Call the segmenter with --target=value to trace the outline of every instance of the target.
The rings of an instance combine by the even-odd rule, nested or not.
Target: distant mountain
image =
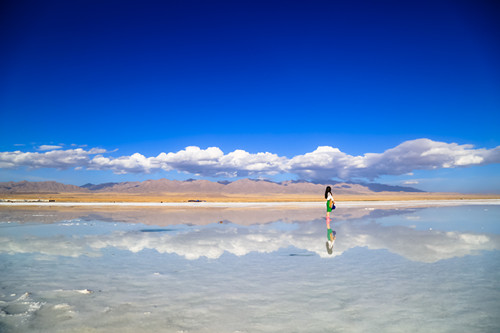
[[[34,182],[23,181],[19,182],[0,182],[0,193],[61,193],[70,192],[74,193],[78,192],[83,193],[89,191],[86,189],[78,186],[72,185],[68,185],[60,183],[54,181]]]
[[[198,180],[190,179],[186,181],[160,179],[140,182],[129,182],[93,184],[89,183],[82,186],[67,185],[51,181],[45,182],[8,182],[0,183],[0,193],[101,193],[111,192],[116,193],[146,194],[163,193],[190,194],[194,193],[207,194],[289,194],[311,194],[315,195],[323,193],[326,185],[332,186],[333,193],[342,195],[351,194],[367,194],[384,191],[397,192],[424,192],[414,188],[371,183],[366,184],[360,183],[348,183],[336,182],[314,183],[306,181],[291,181],[275,182],[267,180],[242,179],[231,182],[227,181],[214,182],[206,180]]]

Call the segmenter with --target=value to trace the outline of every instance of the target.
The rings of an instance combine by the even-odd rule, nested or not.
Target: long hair
[[[325,192],[325,199],[329,198],[328,197],[328,193],[331,193],[331,187],[329,186],[327,186]]]

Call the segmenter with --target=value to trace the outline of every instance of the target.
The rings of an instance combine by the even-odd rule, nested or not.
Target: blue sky
[[[76,184],[168,178],[173,179],[204,178],[214,180],[260,177],[278,180],[302,178],[373,181],[397,185],[406,184],[429,191],[500,192],[500,134],[500,39],[499,6],[490,1],[184,1],[4,1],[0,31],[0,181],[53,180]]]

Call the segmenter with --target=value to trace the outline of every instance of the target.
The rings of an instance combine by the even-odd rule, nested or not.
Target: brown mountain
[[[19,182],[0,182],[0,193],[54,193],[64,193],[68,192],[75,193],[75,192],[82,193],[89,192],[89,190],[78,186],[72,185],[68,185],[52,181],[34,182],[23,181]]]

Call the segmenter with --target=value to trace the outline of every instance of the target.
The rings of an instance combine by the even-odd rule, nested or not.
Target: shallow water
[[[370,209],[362,208],[336,209],[332,225],[337,234],[332,256],[327,253],[324,212],[315,208],[280,211],[276,207],[230,211],[215,208],[202,216],[189,210],[138,215],[130,212],[107,214],[96,212],[75,213],[35,210],[2,212],[0,223],[0,332],[371,332],[499,332],[500,325],[500,205],[464,205],[449,207]]]

